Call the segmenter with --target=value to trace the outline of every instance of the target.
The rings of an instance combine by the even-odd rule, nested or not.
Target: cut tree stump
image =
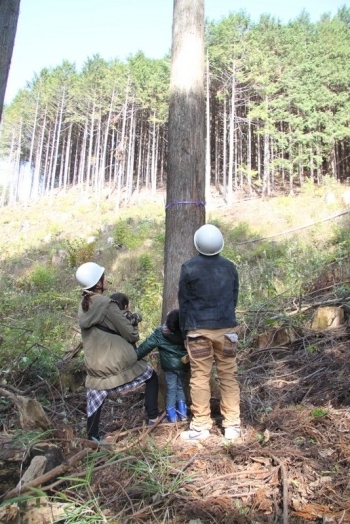
[[[21,428],[25,431],[30,430],[46,430],[53,426],[50,420],[46,415],[40,403],[35,399],[12,393],[5,389],[0,388],[0,395],[7,397],[15,404],[19,412]]]
[[[33,468],[39,463],[45,462],[45,467],[42,473],[37,473],[34,478],[53,469],[63,463],[64,459],[62,451],[57,445],[47,442],[39,442],[32,446],[26,440],[25,435],[12,435],[2,433],[0,436],[0,494],[12,489],[20,483],[26,485],[29,481],[24,481],[24,476],[30,474],[25,471],[28,466]],[[34,459],[36,459],[33,466],[29,466]]]

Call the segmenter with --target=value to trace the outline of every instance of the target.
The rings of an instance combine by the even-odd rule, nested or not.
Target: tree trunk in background
[[[20,0],[0,0],[0,122],[2,114],[7,82],[12,56],[16,33],[20,6]]]
[[[153,197],[156,193],[156,162],[157,150],[156,146],[157,140],[156,133],[156,129],[155,114],[153,114],[153,123],[152,138],[151,159],[151,192]]]
[[[222,169],[223,175],[223,179],[222,183],[223,187],[223,198],[226,203],[227,201],[227,116],[226,101],[226,97],[224,100],[223,129],[223,165]]]
[[[207,203],[210,196],[211,174],[211,152],[210,145],[211,141],[210,132],[210,87],[209,66],[209,61],[207,58],[206,63],[206,155],[205,178],[206,179],[205,186],[205,198]]]
[[[229,128],[229,172],[228,177],[227,198],[227,202],[230,206],[232,204],[233,192],[233,172],[235,172],[235,176],[236,178],[236,173],[235,148],[234,138],[235,138],[235,100],[235,72],[233,66],[232,81],[231,104],[231,108]],[[237,181],[235,180],[235,186]]]
[[[247,180],[249,191],[249,195],[252,195],[252,164],[251,160],[252,152],[252,140],[251,121],[248,117],[248,127],[247,148]]]
[[[193,242],[193,237],[196,230],[205,223],[205,208],[203,204],[205,196],[205,104],[204,81],[204,0],[174,0],[169,112],[168,137],[168,161],[166,215],[165,260],[163,302],[162,318],[165,318],[167,312],[177,306],[177,290],[181,264],[196,253]]]
[[[131,112],[129,128],[128,149],[127,167],[126,178],[126,187],[125,202],[129,202],[132,196],[133,188],[133,177],[134,155],[135,131],[136,119],[135,110],[135,106],[133,102]]]

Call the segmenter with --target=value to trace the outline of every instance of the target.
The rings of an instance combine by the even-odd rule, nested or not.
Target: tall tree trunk
[[[337,172],[337,164],[338,166],[337,157],[336,144],[335,140],[333,140],[331,150],[330,157],[331,161],[332,173],[333,178],[336,180],[338,179]]]
[[[164,131],[162,131],[161,138],[162,142],[161,143],[161,155],[160,180],[160,184],[162,188],[163,186],[163,178],[164,172],[165,154],[165,148]]]
[[[177,306],[177,291],[181,264],[195,253],[193,238],[195,231],[205,223],[205,104],[204,81],[204,0],[174,0],[172,41],[170,91],[168,136],[168,167],[166,215],[165,260],[163,304],[162,316],[165,318],[167,311]]]
[[[29,198],[31,197],[33,184],[34,182],[34,174],[32,168],[33,155],[35,138],[36,138],[36,128],[38,115],[39,99],[39,95],[38,95],[36,103],[35,113],[34,120],[33,128],[31,136],[30,150],[28,163],[29,169],[29,173],[31,178],[30,183]]]
[[[151,164],[151,191],[153,197],[156,193],[156,155],[157,157],[156,148],[156,129],[155,116],[155,112],[153,116],[154,120],[153,122],[152,143]]]
[[[81,144],[81,153],[79,156],[78,176],[78,180],[77,182],[81,189],[83,189],[84,176],[86,161],[86,148],[88,132],[88,118],[86,118],[85,121],[84,129],[83,134],[83,138]],[[89,170],[89,156],[88,159],[87,170]],[[78,146],[77,149],[78,151]]]
[[[11,179],[10,190],[10,197],[9,204],[15,204],[18,199],[19,191],[20,169],[21,162],[20,161],[21,150],[22,134],[23,120],[21,117],[20,121],[17,142],[17,148],[15,148],[14,163],[14,175]]]
[[[147,146],[146,164],[145,183],[145,187],[147,191],[149,187],[150,169],[150,145],[149,126],[148,128],[147,137],[148,135]]]
[[[46,144],[45,159],[43,165],[43,176],[42,189],[41,194],[46,194],[47,190],[47,183],[48,175],[49,167],[48,169],[49,162],[50,144],[51,132],[51,128],[49,128],[48,133],[48,138]]]
[[[72,126],[70,123],[69,129],[67,142],[66,147],[65,155],[64,172],[63,189],[66,190],[68,182],[68,176],[70,160],[71,144]]]
[[[9,202],[9,189],[11,182],[12,177],[11,176],[6,169],[5,173],[5,177],[2,184],[1,206],[2,207]],[[12,136],[9,157],[11,160],[14,156],[15,140],[15,131],[16,130],[12,129]]]
[[[133,190],[133,177],[134,155],[134,140],[135,132],[136,114],[135,104],[133,103],[131,111],[131,118],[129,126],[129,137],[128,144],[129,142],[128,151],[127,167],[126,186],[126,202],[129,202],[131,198]]]
[[[211,173],[211,162],[210,139],[210,100],[209,79],[210,81],[209,74],[209,61],[207,58],[206,63],[206,153],[205,176],[205,199],[208,203],[210,195]]]
[[[264,138],[264,163],[263,161],[264,166],[263,171],[263,179],[262,196],[270,196],[270,144],[269,135],[265,129]]]
[[[98,195],[98,202],[99,200],[100,191],[101,179],[100,181],[101,174],[99,169],[100,165],[100,161],[101,151],[100,149],[101,145],[102,123],[101,118],[101,112],[99,112],[97,123],[96,133],[96,137],[94,150],[93,171],[92,182],[94,189]]]
[[[103,149],[100,161],[100,166],[99,170],[101,174],[102,181],[102,187],[104,187],[106,180],[105,174],[106,168],[106,164],[108,145],[108,138],[110,129],[110,125],[112,113],[113,104],[114,104],[115,89],[114,88],[111,97],[110,107],[109,109],[107,121],[105,124],[105,131],[103,141],[103,146],[102,144]]]
[[[270,173],[270,188],[273,193],[275,189],[275,177],[274,158],[274,140],[272,136],[270,136],[270,166],[271,164]]]
[[[223,119],[224,117],[223,126],[223,178],[222,182],[223,186],[223,198],[226,203],[227,201],[227,118],[226,97],[224,100],[224,110]]]
[[[229,172],[228,177],[227,200],[227,204],[232,204],[233,180],[233,170],[235,173],[235,179],[236,179],[236,165],[234,152],[235,146],[234,141],[235,134],[234,130],[235,124],[235,71],[233,67],[232,80],[231,105],[230,121],[229,142]],[[235,163],[235,169],[233,168]],[[237,181],[235,180],[235,185]]]
[[[90,180],[92,168],[92,155],[94,136],[94,131],[95,109],[95,102],[94,100],[93,105],[91,117],[90,131],[89,146],[88,152],[87,167],[86,184],[86,188],[88,191],[90,184]]]
[[[40,178],[41,174],[42,158],[44,146],[44,142],[46,129],[47,107],[45,109],[44,118],[42,124],[41,134],[39,142],[37,148],[34,170],[33,178],[33,182],[30,197],[33,198],[37,198],[42,191],[40,191]]]
[[[252,185],[251,181],[252,175],[252,157],[251,159],[252,153],[252,137],[251,126],[252,128],[251,120],[252,119],[248,118],[248,127],[247,148],[247,179],[249,191],[250,196],[253,192],[252,189]]]
[[[51,192],[54,188],[56,175],[56,169],[58,160],[59,150],[60,139],[62,124],[63,116],[63,112],[65,100],[66,91],[64,87],[63,91],[60,108],[58,125],[57,129],[56,138],[56,142],[53,146],[54,154],[54,159],[51,177]]]
[[[0,3],[0,122],[2,116],[3,106],[10,67],[15,39],[20,8],[20,0],[1,0]]]
[[[137,170],[136,190],[137,194],[139,193],[140,189],[140,181],[142,173],[142,162],[143,142],[143,117],[141,120],[141,125],[139,143],[138,159]]]

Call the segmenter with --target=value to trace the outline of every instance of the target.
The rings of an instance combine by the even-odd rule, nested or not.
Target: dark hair
[[[124,310],[129,306],[129,300],[128,296],[122,293],[116,292],[118,293],[113,293],[110,297],[110,299],[114,302],[116,302],[119,308],[119,309]]]
[[[83,290],[82,295],[82,303],[81,301],[83,311],[86,312],[90,309],[89,308],[91,300],[91,293],[89,292],[93,292],[98,288],[99,284],[103,284],[104,274],[103,272],[98,282],[92,287],[87,290]]]
[[[167,314],[165,323],[168,329],[172,332],[180,331],[179,318],[179,309],[175,309],[173,310],[172,310]]]

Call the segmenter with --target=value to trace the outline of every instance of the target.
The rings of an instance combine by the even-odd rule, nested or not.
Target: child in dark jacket
[[[187,419],[187,414],[186,399],[184,390],[186,378],[189,366],[184,365],[181,359],[187,355],[187,352],[184,345],[184,340],[179,327],[179,309],[174,309],[167,314],[165,325],[156,328],[152,334],[141,344],[137,347],[136,352],[139,360],[151,352],[153,349],[158,348],[159,352],[161,366],[164,371],[167,391],[166,392],[166,413],[170,422],[174,422]]]

